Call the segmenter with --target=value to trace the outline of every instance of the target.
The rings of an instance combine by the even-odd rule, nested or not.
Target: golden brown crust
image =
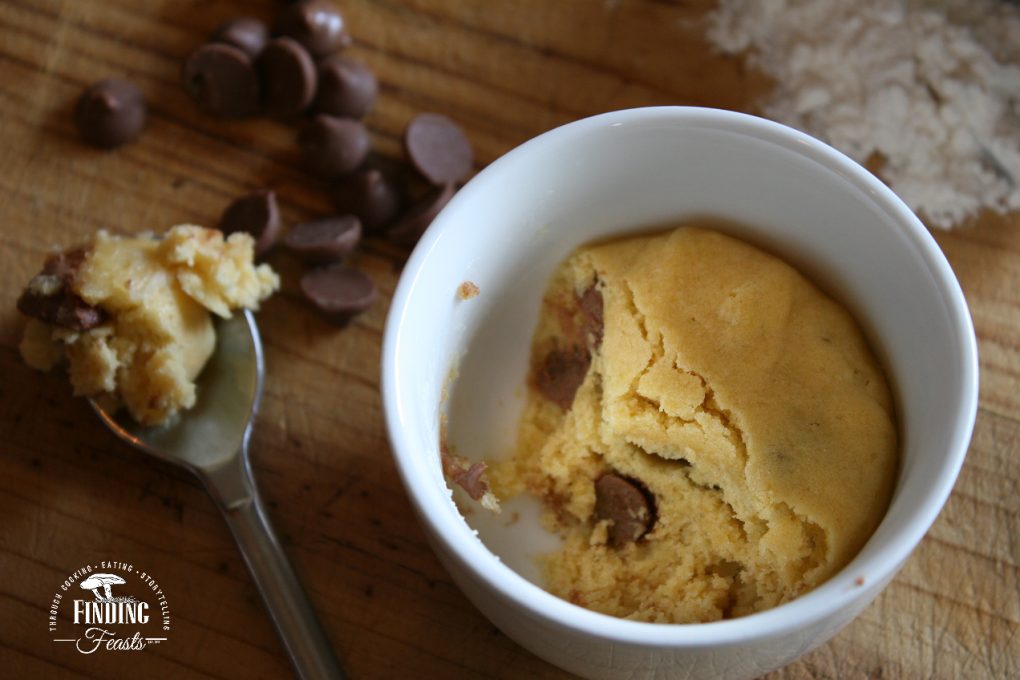
[[[884,515],[897,469],[897,445],[891,395],[883,373],[851,316],[790,266],[748,244],[705,229],[685,228],[582,249],[563,264],[550,282],[533,346],[533,366],[557,347],[577,347],[580,337],[594,338],[592,285],[597,280],[604,326],[601,344],[587,343],[591,363],[567,400],[533,378],[515,459],[492,470],[498,491],[525,488],[548,502],[547,525],[566,535],[565,547],[544,561],[552,592],[602,612],[649,621],[694,622],[743,615],[785,602],[824,581],[856,554]],[[625,531],[638,540],[616,540],[613,515],[600,511],[596,482],[608,473],[640,485],[654,501],[656,519],[646,533],[635,523]],[[636,513],[634,522],[645,520],[632,493]]]

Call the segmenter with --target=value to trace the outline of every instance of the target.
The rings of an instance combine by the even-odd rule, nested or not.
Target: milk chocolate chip
[[[185,87],[201,108],[208,113],[225,118],[235,118],[253,115],[259,112],[259,86],[256,73],[248,54],[233,45],[218,43],[210,43],[197,48],[188,58],[184,67],[184,77]]]
[[[467,138],[459,127],[446,116],[435,113],[423,113],[415,117],[409,124],[405,132],[405,147],[409,158],[416,169],[430,182],[435,185],[460,182],[470,172],[473,162],[473,151]]]
[[[404,196],[401,186],[391,173],[380,168],[368,167],[361,170],[339,183],[332,192],[333,203],[341,212],[356,215],[361,221],[366,232],[375,232],[389,225],[399,215],[404,203]]]
[[[73,292],[73,282],[78,270],[85,259],[86,254],[83,248],[71,251],[50,256],[45,263],[43,270],[32,279],[17,301],[17,309],[27,316],[33,317],[49,324],[77,331],[88,330],[102,324],[108,316],[102,309],[90,305]]]
[[[340,117],[363,118],[371,110],[378,93],[378,83],[375,75],[359,62],[349,58],[335,56],[323,60],[318,67],[318,89],[314,106],[314,111]]]
[[[309,263],[320,264],[335,262],[341,259],[355,248],[362,234],[362,227],[357,217],[353,215],[341,215],[307,222],[293,226],[284,238],[284,244],[301,259]]]
[[[651,502],[637,484],[615,473],[606,473],[595,481],[595,492],[596,496],[595,513],[598,520],[612,520],[608,530],[608,540],[612,547],[619,548],[637,540],[647,532],[655,521]]]
[[[352,42],[346,30],[345,22],[337,7],[327,0],[303,0],[285,8],[280,12],[275,27],[276,33],[290,37],[298,41],[315,57],[322,57],[345,48]]]
[[[85,331],[100,325],[106,320],[107,316],[104,311],[87,303],[79,297],[66,291],[50,296],[37,296],[27,288],[17,300],[17,309],[27,316],[33,317],[52,325],[76,331]]]
[[[334,265],[305,273],[301,280],[301,288],[306,297],[335,323],[345,325],[355,316],[371,307],[377,296],[377,292],[374,283],[361,271],[342,265]]]
[[[316,91],[317,71],[313,59],[302,45],[290,38],[282,37],[268,42],[255,60],[255,66],[260,79],[263,107],[268,115],[282,118],[294,115],[302,111],[312,103]]]
[[[268,28],[262,21],[249,17],[239,17],[230,20],[221,25],[215,32],[211,38],[212,42],[222,43],[234,46],[247,54],[250,58],[254,59],[265,45],[268,39]]]
[[[439,213],[452,198],[455,192],[455,188],[451,183],[441,187],[435,188],[420,201],[409,208],[392,227],[385,232],[386,238],[392,242],[401,245],[410,245],[416,242]]]
[[[240,197],[230,204],[221,217],[218,229],[227,235],[237,232],[249,233],[255,240],[255,253],[260,256],[270,250],[277,240],[281,226],[281,221],[275,192],[268,190],[262,190]]]
[[[557,348],[550,351],[540,365],[536,367],[536,386],[541,394],[565,410],[570,408],[577,390],[584,381],[591,363],[591,356],[585,348],[578,346],[572,346],[566,349]]]
[[[350,173],[357,169],[365,159],[370,149],[371,143],[367,130],[360,121],[319,114],[303,126],[297,139],[305,162],[311,170],[326,177],[335,177]]]
[[[135,85],[123,79],[104,79],[90,86],[80,97],[75,108],[75,121],[81,135],[89,143],[100,148],[114,148],[135,139],[144,127],[147,115],[147,106],[141,93]]]

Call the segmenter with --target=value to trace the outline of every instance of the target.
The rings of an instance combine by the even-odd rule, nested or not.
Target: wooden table
[[[329,202],[297,162],[293,129],[271,121],[222,122],[199,114],[180,86],[181,60],[223,20],[244,13],[271,18],[272,1],[1,0],[0,22],[0,425],[0,676],[15,678],[288,678],[288,664],[223,522],[199,485],[183,472],[145,458],[114,439],[58,375],[39,375],[22,364],[16,350],[23,322],[14,309],[15,297],[51,248],[72,245],[101,227],[132,232],[187,222],[212,224],[232,197],[265,185],[277,189],[287,224],[326,213]],[[277,525],[342,660],[354,678],[561,678],[567,675],[530,655],[491,626],[456,589],[424,542],[390,460],[378,392],[380,341],[389,300],[407,252],[370,239],[357,260],[384,292],[379,304],[344,331],[325,324],[296,294],[297,267],[281,254],[270,259],[283,275],[285,289],[260,312],[269,369],[263,406],[253,444],[254,466]],[[357,42],[351,53],[373,67],[383,83],[380,101],[368,120],[378,151],[397,156],[401,130],[414,113],[442,111],[462,124],[476,147],[479,167],[553,126],[600,111],[652,104],[698,104],[747,110],[768,83],[735,60],[713,55],[692,25],[713,2],[537,0],[345,0],[342,4]],[[951,499],[933,529],[887,591],[835,640],[769,678],[999,678],[1020,676],[1020,218],[989,216],[954,232],[936,235],[962,282],[974,315],[982,357],[981,407],[971,451]],[[174,621],[166,642],[141,652],[83,655],[51,641],[45,614],[57,586],[81,564],[119,560],[152,572],[166,593]],[[85,84],[111,75],[131,77],[147,95],[152,117],[140,142],[114,152],[98,152],[81,144],[71,122],[70,108]]]

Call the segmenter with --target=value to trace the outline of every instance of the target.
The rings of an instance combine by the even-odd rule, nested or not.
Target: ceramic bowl
[[[929,232],[901,200],[865,169],[824,143],[779,124],[738,113],[698,108],[669,107],[618,111],[578,121],[540,135],[491,164],[461,190],[422,237],[403,271],[388,318],[382,354],[383,403],[394,457],[409,496],[436,554],[469,599],[501,630],[537,656],[586,678],[752,678],[785,664],[831,638],[883,590],[928,530],[950,493],[968,448],[978,401],[976,343],[967,306],[955,276]],[[540,527],[534,502],[519,500],[498,518],[478,509],[463,514],[452,500],[439,463],[440,418],[448,413],[450,442],[468,459],[496,458],[510,454],[523,401],[530,343],[544,287],[555,266],[576,247],[591,241],[704,217],[725,221],[728,231],[784,257],[852,310],[886,366],[898,402],[902,462],[890,507],[881,525],[856,558],[829,581],[787,604],[743,618],[695,625],[650,624],[610,617],[575,606],[544,591],[534,557],[556,544]],[[455,291],[463,281],[475,282],[481,294],[466,301]]]

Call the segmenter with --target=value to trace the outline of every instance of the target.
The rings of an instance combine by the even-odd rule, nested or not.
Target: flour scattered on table
[[[764,115],[822,138],[861,163],[877,164],[878,174],[933,227],[952,228],[986,209],[1003,213],[1020,208],[1020,115],[1017,99],[1020,88],[1020,7],[998,0],[722,0],[709,19],[708,38],[725,53],[748,52],[751,63],[776,80],[774,91],[761,103]]]

